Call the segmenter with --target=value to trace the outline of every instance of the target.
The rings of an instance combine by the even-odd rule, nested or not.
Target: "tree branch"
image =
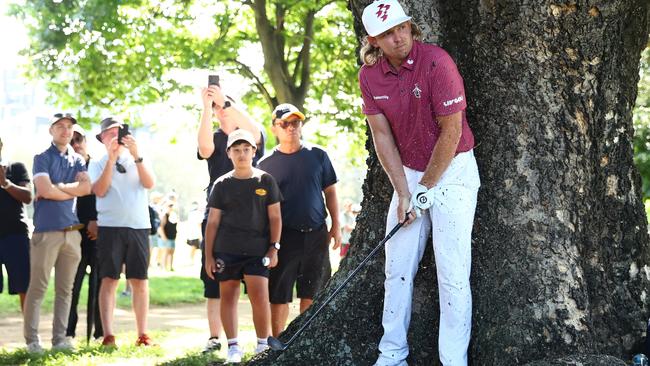
[[[262,95],[266,101],[268,105],[272,108],[274,107],[274,102],[275,98],[273,98],[264,84],[255,73],[251,70],[249,66],[240,61],[236,59],[231,59],[227,60],[237,65],[240,70],[250,79],[252,80],[255,86]]]

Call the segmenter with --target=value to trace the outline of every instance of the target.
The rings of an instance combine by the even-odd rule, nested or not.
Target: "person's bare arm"
[[[401,159],[390,126],[389,122],[383,114],[367,115],[368,121],[370,126],[377,155],[399,199],[397,213],[399,223],[408,219],[404,225],[410,224],[415,219],[415,215],[406,215],[410,206],[411,194],[409,190]]]
[[[325,203],[331,219],[331,226],[328,235],[328,244],[334,238],[334,244],[333,249],[338,249],[342,243],[342,239],[339,216],[339,210],[337,194],[336,189],[336,184],[332,184],[323,190],[325,198]]]
[[[48,175],[38,175],[34,177],[34,183],[36,190],[37,198],[43,198],[58,201],[63,201],[75,198],[75,197],[61,190],[55,185],[53,185]]]
[[[462,111],[446,116],[438,116],[437,119],[441,131],[423,176],[419,183],[430,189],[436,185],[445,171],[448,167],[455,156],[456,152],[462,133]]]
[[[214,243],[216,238],[220,223],[221,215],[221,210],[216,208],[210,207],[207,222],[205,233],[205,270],[209,278],[214,279],[214,273],[216,269],[215,261],[213,255]]]
[[[278,202],[267,206],[267,212],[269,220],[270,236],[270,242],[272,243],[279,242],[281,237],[282,223],[280,204],[280,202]],[[273,268],[278,264],[277,249],[271,245],[267,251],[266,256],[270,259],[270,263],[268,268]]]
[[[7,179],[3,182],[0,182],[0,186],[7,184],[9,185],[4,190],[14,199],[25,204],[30,204],[33,198],[32,191],[32,185],[28,182],[23,182],[16,184]]]
[[[206,159],[211,156],[215,149],[212,130],[212,120],[213,116],[212,105],[214,98],[215,89],[204,88],[201,93],[202,99],[203,109],[200,121],[197,138],[198,142],[198,152],[200,157]]]
[[[122,140],[125,146],[129,151],[132,156],[136,161],[135,163],[141,185],[146,189],[152,189],[155,183],[153,174],[147,164],[140,162],[138,164],[137,160],[141,157],[139,153],[137,141],[135,139],[133,135],[126,135]]]
[[[58,189],[72,196],[78,197],[85,196],[91,193],[92,187],[89,176],[88,176],[87,172],[83,171],[78,173],[76,177],[76,182],[68,183],[59,183],[56,185]]]

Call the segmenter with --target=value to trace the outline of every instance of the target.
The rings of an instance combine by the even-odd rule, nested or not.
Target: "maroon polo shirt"
[[[440,129],[435,117],[450,115],[462,110],[462,135],[456,153],[470,151],[474,146],[474,138],[467,121],[465,112],[466,102],[463,81],[452,58],[440,47],[414,41],[412,50],[396,72],[384,56],[374,65],[363,65],[359,73],[359,81],[363,99],[363,113],[367,115],[383,114],[389,121],[403,165],[418,171],[424,171],[430,159],[433,149],[440,135]]]

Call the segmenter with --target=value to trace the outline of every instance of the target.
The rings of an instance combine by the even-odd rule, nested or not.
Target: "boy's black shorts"
[[[243,255],[219,252],[214,253],[217,270],[215,277],[218,281],[239,280],[243,279],[245,275],[250,275],[266,277],[268,278],[269,274],[269,269],[262,264],[263,256],[255,256]]]
[[[316,293],[320,290],[331,275],[331,265],[329,259],[328,244],[327,240],[328,234],[327,229],[324,224],[322,227],[309,232],[305,232],[289,228],[282,228],[281,248],[278,252],[278,265],[271,269],[269,280],[269,295],[271,304],[286,304],[292,301],[294,282],[296,285],[298,298],[313,299]]]
[[[107,277],[114,279],[119,279],[123,264],[125,264],[125,273],[127,279],[148,279],[149,247],[149,229],[135,229],[124,227],[100,227],[98,229],[98,234],[96,243],[97,247],[97,257],[100,279]]]
[[[202,280],[204,287],[204,297],[210,299],[220,299],[220,293],[219,282],[208,277],[204,267],[205,263],[205,246],[204,239],[202,239],[200,247],[202,256],[201,255],[200,279]],[[207,224],[207,220],[205,218],[202,223],[202,228],[203,238],[205,238],[205,229]]]

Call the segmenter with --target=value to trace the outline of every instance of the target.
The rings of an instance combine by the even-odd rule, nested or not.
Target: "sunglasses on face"
[[[117,161],[116,162],[116,169],[119,173],[123,174],[126,173],[126,168]]]
[[[84,141],[84,137],[80,135],[75,134],[71,141],[71,144],[80,144]]]
[[[294,120],[288,121],[280,120],[275,123],[276,126],[280,126],[282,129],[286,129],[290,126],[291,126],[295,129],[296,129],[301,126],[302,122],[303,121],[298,120]]]

